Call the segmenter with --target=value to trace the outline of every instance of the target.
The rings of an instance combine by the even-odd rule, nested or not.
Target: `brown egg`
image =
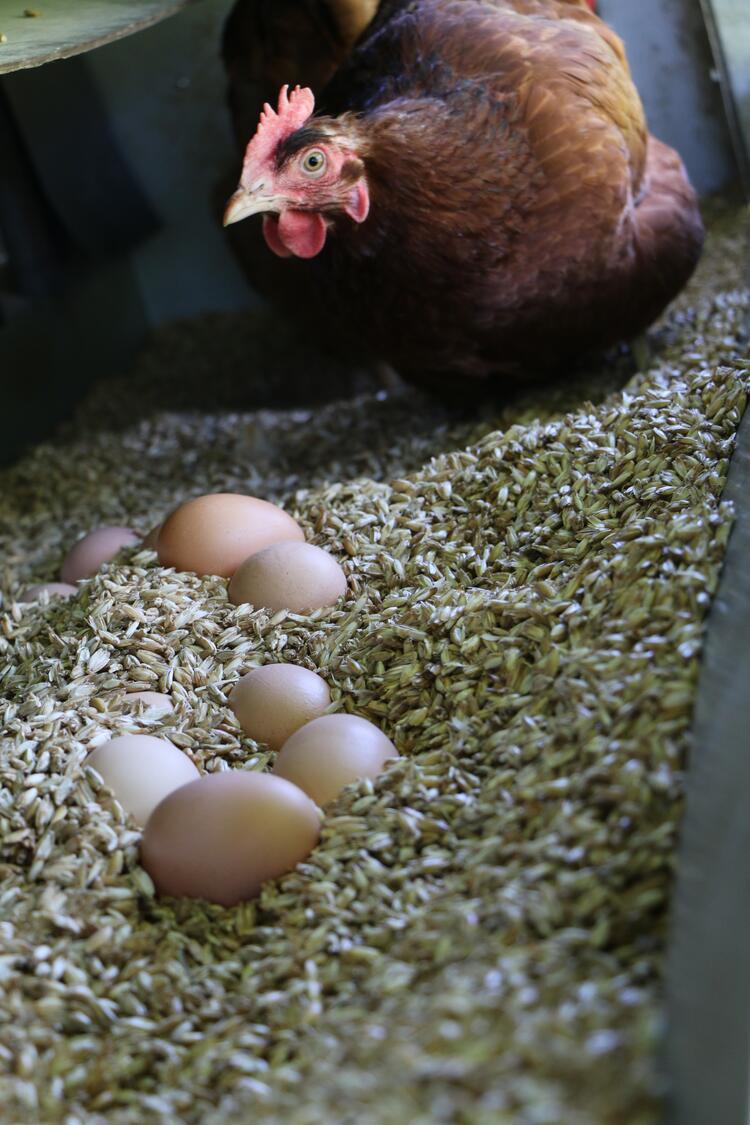
[[[56,597],[67,599],[78,592],[77,587],[69,583],[59,582],[49,582],[51,583],[39,584],[31,587],[24,592],[19,600],[22,602],[30,602],[38,599],[42,593],[46,591],[50,599]]]
[[[330,701],[330,691],[324,680],[314,672],[293,664],[269,664],[253,670],[240,679],[229,695],[229,703],[246,734],[276,750],[300,727],[323,714]]]
[[[230,577],[245,558],[281,540],[304,540],[304,533],[297,523],[279,507],[254,497],[228,493],[207,494],[186,502],[167,517],[159,533],[156,552],[162,565],[185,571]]]
[[[174,790],[198,778],[199,772],[191,760],[171,742],[148,735],[129,734],[117,737],[97,747],[86,759],[86,764],[91,766],[98,772],[124,809],[141,825],[145,824],[151,813],[162,800]]]
[[[387,760],[399,756],[395,746],[375,725],[361,717],[340,713],[316,719],[302,727],[285,743],[278,755],[273,770],[274,774],[296,784],[314,801],[321,806],[334,799],[348,783],[364,777],[374,778],[382,771]]]
[[[234,604],[251,603],[255,608],[263,607],[273,611],[285,609],[300,613],[333,604],[348,592],[345,574],[336,559],[325,551],[308,543],[284,542],[275,544],[247,558],[237,570],[229,585],[229,598]]]
[[[123,704],[137,713],[139,706],[143,708],[143,713],[152,717],[169,713],[175,709],[171,697],[167,694],[145,690],[130,692],[126,695]]]
[[[70,550],[63,563],[60,574],[63,583],[72,583],[96,573],[104,563],[110,561],[122,548],[138,545],[138,537],[131,529],[124,527],[103,527],[91,532],[79,540]]]
[[[162,894],[200,898],[228,906],[256,896],[264,882],[288,872],[309,855],[319,839],[320,817],[313,803],[295,785],[271,775],[252,771],[229,770],[208,775],[175,791],[157,807],[146,825],[141,846],[141,862]]]

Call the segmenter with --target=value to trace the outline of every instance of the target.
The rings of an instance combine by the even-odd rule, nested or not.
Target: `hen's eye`
[[[326,158],[324,153],[318,149],[314,149],[306,154],[302,162],[302,167],[303,171],[311,175],[320,175],[324,171],[326,164]]]

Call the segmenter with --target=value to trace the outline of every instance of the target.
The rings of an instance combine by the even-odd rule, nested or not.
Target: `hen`
[[[696,199],[678,155],[649,134],[620,39],[580,0],[382,0],[372,18],[376,0],[239,0],[226,31],[225,56],[232,80],[235,118],[245,155],[239,185],[225,209],[225,225],[262,213],[264,219],[235,228],[235,246],[254,285],[311,328],[311,340],[330,343],[389,363],[408,379],[438,382],[442,377],[511,375],[555,366],[576,355],[634,337],[653,321],[687,281],[700,255],[703,231]],[[311,88],[281,89],[276,110],[266,105],[257,123],[255,99],[284,77],[315,86],[320,114]]]

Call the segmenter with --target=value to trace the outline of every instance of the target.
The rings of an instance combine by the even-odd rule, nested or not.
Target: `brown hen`
[[[225,49],[233,82],[236,127],[245,152],[240,184],[226,208],[225,223],[263,214],[233,229],[233,242],[254,285],[311,328],[311,341],[386,361],[407,378],[482,377],[553,367],[575,356],[637,336],[654,320],[690,277],[700,253],[703,230],[695,196],[677,153],[649,135],[620,39],[579,0],[383,0],[370,23],[374,1],[325,3],[320,0],[241,0],[228,24]],[[290,79],[314,87],[281,93],[276,111],[267,106],[259,124],[254,99]],[[244,14],[256,22],[242,50],[233,35]],[[277,54],[266,49],[276,34]]]

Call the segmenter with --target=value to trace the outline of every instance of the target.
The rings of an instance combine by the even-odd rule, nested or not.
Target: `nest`
[[[705,614],[715,589],[733,514],[720,497],[750,378],[741,343],[749,298],[740,274],[742,215],[720,214],[701,274],[652,336],[653,361],[635,376],[625,353],[574,374],[565,385],[457,411],[410,388],[384,393],[367,376],[309,356],[309,343],[284,335],[269,315],[216,317],[163,334],[128,379],[103,383],[57,442],[39,447],[1,476],[0,515],[4,569],[0,629],[0,844],[0,1113],[6,1122],[299,1122],[646,1123],[660,1118],[659,1042],[665,929]],[[139,831],[83,762],[89,748],[116,732],[140,730],[170,738],[204,771],[268,768],[272,752],[243,735],[225,699],[240,675],[266,661],[294,661],[322,674],[337,706],[377,722],[403,754],[379,779],[348,787],[327,810],[320,844],[301,867],[237,908],[157,898],[138,860]],[[53,576],[70,542],[95,525],[132,523],[144,532],[179,500],[213,490],[248,492],[282,503],[346,569],[351,593],[339,607],[301,616],[229,604],[224,580],[164,571],[151,551],[124,552],[70,600],[19,604],[24,586]],[[137,688],[171,693],[173,713],[134,713],[126,693]]]

